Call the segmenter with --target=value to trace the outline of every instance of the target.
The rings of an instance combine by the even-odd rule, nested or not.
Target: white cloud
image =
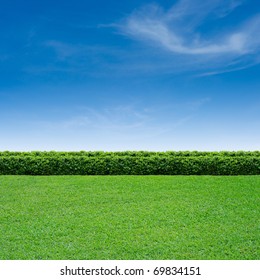
[[[93,129],[101,129],[118,131],[122,131],[130,129],[137,129],[142,128],[151,120],[149,115],[142,111],[136,109],[131,106],[119,106],[112,108],[105,108],[102,110],[98,110],[91,108],[87,108],[89,107],[84,108],[84,114],[75,117],[70,120],[64,122],[63,125],[64,128],[86,127]]]
[[[188,20],[193,23],[193,26],[198,25],[203,19],[209,15],[217,18],[225,16],[232,12],[232,11],[243,3],[243,0],[203,0],[205,1],[197,0],[179,0],[167,13],[167,19]]]
[[[215,20],[218,25],[218,20],[229,15],[235,8],[242,4],[242,1],[222,0],[180,0],[171,8],[166,12],[159,6],[153,4],[136,11],[125,19],[118,27],[122,33],[132,38],[143,42],[154,47],[158,47],[177,57],[184,57],[191,56],[195,57],[202,63],[213,62],[207,66],[211,69],[214,63],[216,68],[222,67],[232,63],[239,58],[246,58],[244,62],[248,62],[248,56],[257,55],[260,48],[260,14],[241,23],[235,23],[234,27],[229,26],[223,31],[210,30],[210,27],[204,28],[204,32],[200,31],[201,29],[208,20]],[[235,69],[241,68],[241,65],[236,65]],[[251,60],[248,65],[253,64]]]
[[[78,114],[76,114],[66,119],[53,121],[43,120],[30,121],[30,124],[34,126],[41,127],[43,131],[56,131],[72,133],[81,131],[81,133],[87,134],[101,134],[115,136],[121,139],[136,139],[151,138],[160,136],[175,130],[183,126],[191,121],[204,105],[211,100],[208,98],[203,98],[180,104],[169,104],[165,106],[136,107],[135,105],[131,104],[112,107],[107,107],[99,109],[88,107],[81,107]],[[165,115],[168,117],[165,120]]]

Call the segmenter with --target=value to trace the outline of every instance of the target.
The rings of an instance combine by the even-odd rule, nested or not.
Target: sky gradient
[[[89,1],[83,0],[31,1],[18,1],[10,0],[1,2],[0,83],[0,150],[24,151],[39,150],[75,151],[82,150],[102,150],[106,151],[139,150],[163,151],[170,150],[199,150],[203,151],[236,150],[260,150],[260,6],[258,0],[168,0],[160,1],[124,0],[120,1],[104,0]]]

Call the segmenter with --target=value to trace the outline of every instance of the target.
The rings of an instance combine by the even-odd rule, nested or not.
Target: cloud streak
[[[257,56],[260,48],[260,16],[259,14],[228,30],[216,32],[216,28],[207,27],[205,30],[205,24],[210,20],[218,24],[218,21],[232,13],[243,2],[229,0],[225,1],[217,0],[207,0],[203,1],[195,0],[180,0],[172,7],[169,10],[165,11],[159,6],[153,4],[136,11],[126,18],[118,27],[123,34],[136,40],[144,42],[148,45],[162,49],[176,56],[190,57],[191,56],[196,57],[203,62],[208,61],[214,62],[220,58],[226,63],[230,63],[241,58],[247,58],[243,62],[248,61],[248,57]],[[240,64],[232,68],[241,68]],[[248,65],[253,64],[251,60]]]
[[[173,132],[187,123],[191,121],[194,117],[210,100],[209,98],[202,98],[180,104],[171,104],[167,106],[159,106],[137,107],[133,105],[122,105],[114,107],[105,107],[100,109],[88,107],[80,107],[80,113],[69,118],[50,122],[47,120],[36,121],[38,127],[42,127],[42,130],[50,130],[71,132],[80,131],[86,133],[97,133],[101,132],[106,135],[112,134],[122,138],[142,138],[159,136],[166,133]],[[167,120],[164,120],[163,113],[167,115]]]

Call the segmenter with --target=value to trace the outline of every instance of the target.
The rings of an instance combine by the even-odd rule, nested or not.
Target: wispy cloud
[[[114,130],[114,131],[118,130],[122,131],[132,129],[136,129],[141,128],[145,126],[152,120],[150,115],[143,110],[136,110],[133,106],[119,106],[111,108],[104,108],[100,110],[88,107],[82,108],[83,113],[82,114],[71,119],[63,122],[63,127],[66,128],[86,127],[93,129],[99,129]]]
[[[223,31],[210,30],[210,26],[202,31],[205,23],[207,24],[209,20],[220,20],[220,18],[226,17],[235,9],[242,4],[242,1],[229,0],[225,1],[219,0],[179,0],[175,5],[165,12],[160,6],[153,4],[136,11],[125,19],[118,27],[123,34],[137,40],[143,41],[147,44],[164,50],[176,57],[182,57],[186,58],[192,56],[202,63],[209,62],[213,63],[206,66],[211,68],[216,61],[218,62],[214,69],[224,67],[234,61],[238,61],[238,58],[245,58],[245,60],[240,60],[240,64],[229,69],[229,71],[242,68],[241,63],[247,63],[249,67],[258,55],[260,48],[260,15],[258,14],[242,23],[236,23],[236,26],[227,28]],[[248,63],[249,55],[251,60]],[[214,73],[218,71],[210,71]]]
[[[115,70],[116,66],[121,58],[127,56],[127,52],[117,47],[106,45],[97,45],[74,43],[67,42],[59,40],[47,40],[42,42],[41,46],[43,50],[48,50],[51,54],[52,59],[47,61],[48,62],[44,66],[40,66],[34,65],[25,69],[26,72],[35,73],[54,73],[58,72],[67,73],[74,73],[80,76],[84,76],[88,75],[94,76],[113,75],[113,70]]]
[[[202,98],[182,103],[175,103],[166,105],[153,106],[137,106],[134,104],[120,105],[113,107],[106,107],[100,108],[88,107],[82,106],[74,110],[79,112],[66,119],[48,122],[48,120],[36,121],[38,126],[43,128],[43,130],[67,131],[74,132],[79,130],[86,135],[90,133],[101,133],[109,135],[117,135],[120,139],[131,138],[139,139],[157,137],[166,133],[173,132],[193,121],[194,117],[202,111],[204,106],[211,100],[208,98]]]
[[[82,149],[93,150],[104,150],[148,149],[159,150],[172,149],[173,145],[183,133],[194,126],[194,122],[199,114],[203,113],[203,108],[210,101],[209,98],[194,98],[194,100],[164,105],[163,104],[141,105],[136,102],[109,107],[107,106],[99,108],[95,107],[73,106],[69,109],[73,112],[68,115],[59,110],[59,117],[50,119],[48,115],[35,118],[17,118],[9,123],[5,136],[14,131],[21,133],[23,139],[26,144],[27,149],[36,149],[78,150]],[[3,137],[3,146],[14,145],[17,150],[17,145],[9,142]],[[27,131],[27,134],[22,135],[21,129]],[[44,138],[44,143],[39,140]],[[15,138],[9,136],[9,140]],[[25,149],[24,146],[19,149]]]

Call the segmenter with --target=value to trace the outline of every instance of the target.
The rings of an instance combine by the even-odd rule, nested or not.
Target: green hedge
[[[196,151],[169,151],[163,152],[141,151],[131,151],[115,152],[93,151],[66,152],[46,151],[18,152],[4,151],[0,153],[0,157],[7,156],[17,156],[50,157],[54,157],[75,156],[98,157],[117,156],[121,157],[125,156],[138,157],[163,156],[178,156],[182,157],[191,156],[193,157],[198,156],[217,156],[234,157],[241,156],[252,157],[250,156],[260,157],[260,151],[224,151],[218,152]]]
[[[128,152],[74,152],[0,152],[0,175],[256,175],[260,174],[260,151],[250,152],[246,152],[242,151],[238,152],[192,152],[188,151],[184,152],[148,152],[144,151],[136,152],[126,151]]]

